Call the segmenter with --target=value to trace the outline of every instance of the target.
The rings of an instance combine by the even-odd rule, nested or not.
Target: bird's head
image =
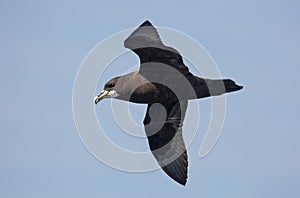
[[[104,86],[104,88],[99,95],[97,95],[94,99],[95,104],[96,104],[102,100],[102,99],[107,98],[114,98],[118,96],[119,95],[115,88],[116,85],[119,78],[120,77],[115,77],[117,78],[114,78],[108,81]]]

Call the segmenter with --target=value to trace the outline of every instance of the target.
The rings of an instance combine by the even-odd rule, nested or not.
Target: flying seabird
[[[182,134],[182,127],[188,103],[188,100],[219,95],[230,92],[241,90],[243,87],[236,84],[233,80],[227,79],[207,79],[194,76],[185,65],[179,52],[172,48],[164,45],[157,31],[149,21],[146,21],[134,31],[129,36],[124,42],[124,46],[137,54],[140,60],[140,66],[139,71],[116,77],[108,81],[99,95],[94,98],[95,105],[104,98],[114,98],[131,102],[148,104],[146,114],[143,122],[151,152],[164,172],[179,183],[185,185],[187,181],[187,169],[188,165],[187,154]]]

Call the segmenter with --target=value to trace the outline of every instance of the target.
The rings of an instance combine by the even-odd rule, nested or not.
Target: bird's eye
[[[106,86],[109,88],[115,87],[114,86],[114,84],[111,83]]]

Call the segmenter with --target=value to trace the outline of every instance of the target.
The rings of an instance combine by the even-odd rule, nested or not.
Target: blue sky
[[[0,197],[151,197],[155,196],[164,197],[299,197],[300,168],[300,138],[299,127],[300,97],[298,88],[300,40],[300,6],[298,1],[253,1],[192,1],[188,2],[162,1],[131,1],[127,2],[107,1],[0,1],[1,39],[0,51],[2,64],[0,75],[1,102],[0,149]],[[144,173],[131,173],[115,170],[97,161],[86,149],[78,136],[73,119],[72,110],[72,95],[73,83],[80,64],[89,51],[98,43],[109,36],[122,30],[137,26],[146,19],[150,19],[156,25],[177,29],[189,35],[202,44],[212,55],[223,75],[234,79],[245,87],[242,92],[232,94],[227,96],[227,115],[221,137],[212,152],[203,159],[197,158],[205,127],[201,128],[189,149],[189,179],[186,187],[182,187],[173,182],[161,170]],[[203,100],[199,103],[203,111],[203,120],[209,110],[209,101]],[[109,101],[105,101],[96,109],[109,109]],[[125,142],[118,140],[123,146],[131,143],[129,138]],[[114,133],[119,128],[113,126],[111,129]],[[137,110],[143,115],[143,107]]]

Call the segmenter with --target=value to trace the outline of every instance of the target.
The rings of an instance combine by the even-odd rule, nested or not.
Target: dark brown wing
[[[148,62],[166,64],[175,68],[185,75],[189,72],[188,68],[184,65],[182,57],[179,52],[172,48],[164,45],[156,29],[152,25],[149,21],[146,21],[141,25],[131,34],[129,36],[124,42],[124,46],[129,49],[133,51],[139,56],[141,64],[140,69],[140,73],[142,74],[145,72],[151,73],[151,65],[147,64],[146,65],[143,63],[150,63]]]
[[[180,93],[184,93],[183,95],[179,94],[180,98],[184,98],[185,97],[189,99],[200,98],[223,94],[227,92],[237,91],[243,88],[241,86],[236,85],[234,81],[225,79],[223,80],[215,80],[205,79],[194,76],[184,64],[182,57],[175,49],[164,45],[157,31],[149,21],[146,21],[136,29],[124,42],[124,46],[135,52],[139,57],[141,63],[139,73],[140,74],[151,82],[158,82],[169,88],[171,84],[179,89],[172,90]],[[183,74],[183,77],[191,83],[189,84],[182,85],[181,74]],[[172,71],[173,68],[180,72],[180,76]],[[165,66],[171,66],[171,68]]]
[[[185,186],[187,179],[187,169],[188,163],[187,158],[187,154],[185,146],[182,135],[182,127],[187,107],[188,101],[182,101],[180,102],[168,103],[160,104],[148,104],[146,116],[144,120],[145,130],[147,135],[150,148],[152,152],[158,163],[167,174],[176,181],[181,184]]]

